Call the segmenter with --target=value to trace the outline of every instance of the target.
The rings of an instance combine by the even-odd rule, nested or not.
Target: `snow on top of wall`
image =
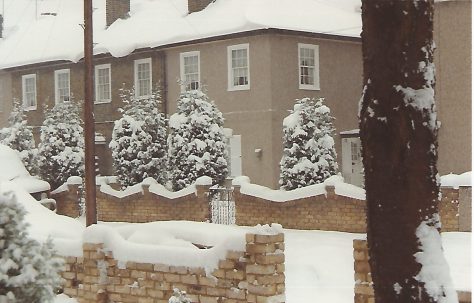
[[[26,177],[30,175],[24,166],[16,151],[5,145],[0,144],[0,163],[2,168],[0,171],[0,180],[12,180],[19,177]]]
[[[34,193],[38,192],[47,191],[51,188],[48,182],[41,180],[36,177],[30,175],[26,169],[23,163],[19,157],[17,152],[9,147],[2,144],[0,144],[0,181],[11,181],[15,183],[25,190],[30,193]]]
[[[169,190],[165,187],[157,182],[152,178],[147,178],[142,182],[126,188],[125,190],[116,190],[111,187],[108,183],[111,181],[110,177],[104,178],[97,178],[97,181],[100,186],[100,191],[104,193],[118,198],[122,198],[138,193],[143,193],[143,186],[149,186],[149,191],[157,195],[170,199],[174,199],[196,193],[196,185],[208,185],[212,183],[212,178],[204,176],[197,179],[195,184],[193,184],[181,190],[174,192]]]
[[[352,37],[359,37],[361,31],[360,0],[279,0],[277,5],[271,0],[218,0],[212,3],[203,11],[189,14],[187,8],[187,0],[131,0],[130,18],[124,20],[120,18],[107,29],[105,25],[105,0],[93,0],[94,11],[93,15],[94,31],[94,54],[109,53],[116,57],[126,56],[136,49],[153,47],[228,34],[260,29],[273,28],[338,35]],[[35,1],[29,0],[5,0],[4,38],[0,40],[0,68],[5,68],[29,64],[59,60],[76,62],[83,57],[83,30],[80,25],[83,21],[83,1],[77,0],[46,0],[38,1],[38,14],[36,14]]]
[[[81,223],[74,219],[66,216],[59,215],[48,209],[43,206],[22,188],[13,182],[4,182],[0,181],[0,188],[3,192],[12,191],[15,193],[18,203],[22,205],[28,212],[24,220],[30,224],[28,231],[31,237],[41,242],[46,241],[48,237],[51,237],[55,249],[60,255],[67,256],[82,256],[82,243],[81,236],[84,229]]]
[[[68,178],[66,182],[61,185],[57,188],[52,191],[51,190],[51,194],[57,194],[68,190],[68,185],[81,185],[82,183],[82,178],[78,176],[72,176]]]
[[[209,273],[218,266],[218,260],[225,259],[227,250],[245,251],[245,236],[246,230],[233,226],[216,226],[211,224],[199,222],[187,222],[183,225],[181,221],[167,221],[138,224],[129,224],[114,228],[104,225],[93,225],[87,228],[84,234],[84,242],[93,243],[104,243],[104,248],[113,252],[114,258],[123,263],[128,261],[161,264],[165,264],[177,266],[202,267]],[[199,249],[191,243],[197,243],[214,247],[208,249]]]
[[[306,187],[296,189],[288,191],[278,190],[274,190],[263,186],[250,183],[250,179],[246,176],[242,176],[234,179],[232,183],[235,186],[240,186],[240,192],[244,194],[257,197],[274,202],[284,202],[292,200],[300,199],[318,195],[327,194],[326,190],[326,186],[335,186],[335,193],[339,195],[361,200],[365,200],[365,190],[356,186],[350,184],[344,183],[342,176],[333,176],[327,179],[324,183],[311,185]]]
[[[133,185],[128,187],[124,190],[117,190],[113,189],[110,185],[104,182],[100,183],[100,190],[101,192],[118,198],[122,198],[135,194],[139,193],[143,193],[142,187],[141,183]]]
[[[441,187],[446,187],[459,188],[459,186],[472,186],[472,180],[471,176],[473,172],[469,171],[462,174],[455,174],[451,173],[440,177]]]

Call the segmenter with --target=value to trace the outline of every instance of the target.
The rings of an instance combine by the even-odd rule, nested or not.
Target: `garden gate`
[[[223,224],[230,225],[235,224],[235,202],[233,198],[233,188],[230,188],[213,186],[209,189],[210,207],[210,219],[212,223]]]

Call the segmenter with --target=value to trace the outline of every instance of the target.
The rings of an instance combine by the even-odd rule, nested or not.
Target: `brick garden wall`
[[[274,202],[257,197],[241,193],[239,185],[234,187],[234,195],[237,225],[252,226],[259,224],[270,224],[276,222],[280,224],[285,228],[314,230],[325,230],[362,233],[366,232],[366,201],[343,196],[335,194],[334,187],[326,186],[327,195],[323,194],[284,202]],[[103,192],[97,187],[97,201],[98,221],[144,222],[174,220],[205,221],[209,219],[209,211],[208,186],[197,185],[195,193],[172,199],[150,192],[148,185],[142,185],[142,192],[119,198]],[[439,206],[442,225],[442,231],[471,231],[471,187],[461,187],[460,189],[446,188],[441,188],[442,196]],[[57,203],[57,213],[77,217],[79,212],[77,204],[78,195],[77,186],[68,184],[68,191],[59,193],[53,196]]]
[[[178,198],[170,199],[156,194],[149,191],[149,185],[142,185],[142,193],[138,193],[122,198],[117,197],[101,192],[99,186],[97,190],[97,206],[98,220],[103,221],[142,222],[162,221],[171,220],[206,221],[209,217],[209,203],[207,194],[210,186],[196,185],[196,192]]]
[[[325,230],[362,233],[366,233],[366,201],[338,195],[334,193],[334,187],[326,186],[327,195],[321,195],[283,202],[274,202],[257,197],[247,195],[240,193],[240,188],[236,186],[234,192],[236,204],[236,225],[244,225],[269,224],[273,222],[278,222],[285,228],[316,230]],[[442,224],[442,231],[471,231],[470,221],[471,213],[470,187],[461,189],[441,188],[442,196],[439,207]],[[459,209],[464,209],[463,215],[459,215]],[[467,198],[460,199],[460,195]]]
[[[241,303],[245,302],[260,303],[270,302],[275,303],[285,302],[284,234],[273,235],[246,234],[246,251],[228,251],[225,259],[219,261],[218,268],[207,274],[203,268],[197,268],[159,264],[128,262],[123,266],[113,256],[113,252],[104,252],[104,245],[87,243],[83,244],[83,257],[66,257],[66,268],[62,275],[65,280],[64,293],[74,298],[78,298],[80,303],[132,302],[141,303],[167,303],[172,294],[174,287],[186,291],[193,302],[208,303]]]
[[[337,195],[334,192],[334,187],[326,186],[327,195],[321,195],[283,202],[273,202],[260,198],[243,194],[240,192],[240,188],[236,186],[234,192],[236,204],[236,225],[243,225],[253,226],[257,224],[268,224],[273,222],[277,222],[285,228],[316,230],[314,229],[351,232],[358,232],[362,233],[366,231],[365,218],[365,201]]]
[[[372,284],[372,280],[370,270],[368,248],[366,240],[354,240],[353,243],[354,269],[355,275],[354,273],[355,286],[354,303],[374,303],[374,292]],[[471,292],[458,291],[459,303],[471,303]]]

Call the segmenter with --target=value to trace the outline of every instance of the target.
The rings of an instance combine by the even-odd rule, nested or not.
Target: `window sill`
[[[99,101],[94,101],[94,104],[107,104],[111,103],[111,100],[103,100]]]
[[[238,86],[228,87],[228,91],[237,91],[250,90],[250,85],[241,85],[243,86]]]
[[[32,111],[37,110],[37,107],[35,106],[33,107],[26,107],[22,109],[25,111]]]
[[[299,89],[304,90],[308,90],[319,91],[321,90],[320,87],[311,85],[304,85],[300,84],[299,87]]]

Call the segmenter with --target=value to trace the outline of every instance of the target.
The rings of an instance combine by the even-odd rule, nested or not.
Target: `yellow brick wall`
[[[285,275],[284,234],[270,235],[246,234],[246,251],[228,251],[225,259],[219,261],[218,266],[212,273],[206,274],[204,268],[198,268],[160,264],[155,264],[128,262],[124,265],[114,259],[112,252],[104,252],[104,244],[96,244],[84,243],[83,248],[83,257],[79,258],[71,257],[66,257],[66,267],[62,275],[65,280],[64,293],[78,299],[80,303],[111,302],[167,303],[175,287],[186,292],[193,302],[206,303],[242,303],[246,302],[259,303],[264,303],[268,302],[281,303],[285,302],[284,296],[285,290]]]
[[[314,196],[283,202],[274,202],[241,193],[240,187],[236,186],[233,194],[235,201],[237,225],[250,226],[261,224],[280,223],[284,228],[314,230],[325,230],[362,233],[366,233],[366,201],[337,195],[331,186],[326,187],[327,194]],[[98,186],[97,191],[97,205],[98,221],[144,222],[174,220],[205,221],[210,219],[209,211],[208,186],[196,186],[196,193],[173,199],[169,199],[150,192],[148,186],[143,185],[143,193],[138,193],[122,198],[118,198],[101,192]],[[466,214],[459,214],[460,205],[467,205],[469,201],[459,201],[459,189],[441,188],[442,198],[439,204],[439,209],[442,225],[442,231],[471,231],[471,224],[460,224],[460,218],[469,223],[471,207],[464,207]],[[57,213],[74,217],[78,217],[79,209],[77,205],[78,197],[77,187],[69,185],[69,190],[53,196],[57,203]],[[468,192],[471,188],[462,190]]]

